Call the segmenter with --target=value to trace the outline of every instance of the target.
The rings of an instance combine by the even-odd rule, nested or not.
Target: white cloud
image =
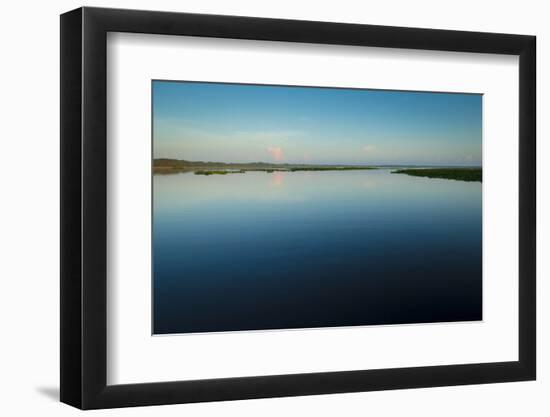
[[[363,147],[363,151],[368,152],[372,152],[376,150],[376,147],[377,146],[369,144],[371,145],[367,145]]]
[[[305,132],[293,130],[277,130],[273,131],[236,131],[226,136],[235,139],[259,141],[260,140],[285,141],[289,139],[302,137],[307,136]]]

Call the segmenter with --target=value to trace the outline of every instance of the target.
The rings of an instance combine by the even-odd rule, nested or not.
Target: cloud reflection
[[[284,185],[285,178],[285,174],[282,172],[273,172],[271,175],[270,181],[270,185],[272,186],[279,187]]]

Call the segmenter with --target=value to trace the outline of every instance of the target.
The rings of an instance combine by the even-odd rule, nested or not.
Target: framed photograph
[[[104,408],[535,380],[536,371],[535,40],[533,36],[84,7],[61,15],[61,401],[82,409]]]

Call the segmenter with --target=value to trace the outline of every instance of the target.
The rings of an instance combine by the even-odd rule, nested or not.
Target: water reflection
[[[244,174],[201,176],[190,173],[154,177],[154,324],[156,333],[167,333],[353,325],[468,320],[481,319],[481,184],[396,175],[382,169],[369,171],[285,172],[248,172]]]
[[[372,179],[366,179],[362,184],[362,186],[363,188],[368,190],[373,189],[376,187],[376,181]]]
[[[282,172],[273,172],[272,174],[271,172],[271,177],[270,184],[273,186],[278,187],[283,185],[284,184],[285,176],[286,174]]]

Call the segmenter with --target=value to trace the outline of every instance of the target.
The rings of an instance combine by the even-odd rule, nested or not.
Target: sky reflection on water
[[[290,172],[248,172],[244,174],[202,176],[191,173],[154,176],[153,262],[154,306],[154,334],[294,328],[481,320],[482,210],[481,183],[411,177],[382,169],[364,171]]]

